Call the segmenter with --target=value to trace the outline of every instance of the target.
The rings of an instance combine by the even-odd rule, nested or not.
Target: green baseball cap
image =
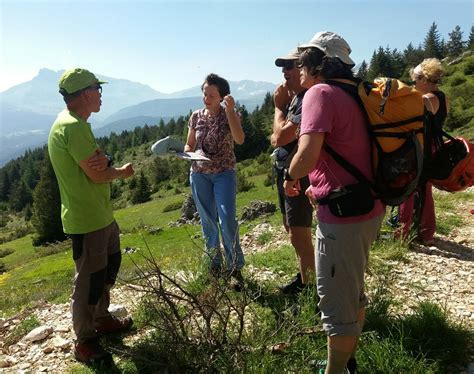
[[[64,90],[66,94],[72,94],[85,88],[90,87],[94,85],[108,83],[108,82],[98,80],[98,78],[91,72],[85,69],[79,68],[74,68],[76,69],[71,69],[64,72],[59,81],[60,92],[62,95]]]

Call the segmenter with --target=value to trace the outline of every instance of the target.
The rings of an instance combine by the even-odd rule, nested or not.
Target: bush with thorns
[[[226,277],[213,277],[205,271],[191,272],[186,273],[182,271],[174,275],[166,274],[149,251],[145,256],[145,266],[136,266],[137,276],[129,285],[142,294],[139,323],[150,332],[137,351],[142,354],[154,356],[154,364],[160,363],[169,370],[206,370],[220,365],[216,361],[224,360],[228,363],[233,362],[238,366],[244,352],[248,350],[244,341],[250,337],[257,313],[251,310],[259,307],[254,302],[259,295],[244,287],[241,293],[230,290]]]

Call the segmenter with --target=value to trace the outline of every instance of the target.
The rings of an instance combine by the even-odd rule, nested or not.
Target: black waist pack
[[[365,183],[357,183],[337,188],[333,190],[325,197],[317,200],[318,204],[323,205],[328,205],[332,214],[338,217],[350,217],[362,215],[369,213],[374,207],[374,200],[369,186]]]

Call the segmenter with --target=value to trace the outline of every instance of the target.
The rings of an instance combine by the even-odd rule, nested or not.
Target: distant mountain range
[[[64,107],[64,103],[58,92],[57,83],[64,70],[54,71],[47,69],[41,69],[36,77],[27,82],[20,84],[0,93],[0,166],[4,164],[9,160],[22,154],[27,149],[42,145],[46,140],[49,129],[56,116]],[[99,113],[94,113],[90,119],[96,136],[106,136],[113,132],[119,133],[124,130],[132,129],[137,126],[157,124],[162,119],[166,121],[186,114],[190,111],[202,107],[201,90],[199,85],[194,87],[169,94],[162,93],[144,84],[123,79],[118,79],[98,74],[99,79],[109,82],[103,89],[103,104]],[[266,93],[274,90],[276,85],[272,83],[245,80],[234,82],[230,81],[231,91],[236,100],[251,110],[261,104]]]

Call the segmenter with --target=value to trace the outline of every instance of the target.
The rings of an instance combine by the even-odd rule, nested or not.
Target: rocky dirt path
[[[445,306],[452,318],[463,322],[474,330],[474,295],[473,291],[474,277],[474,216],[461,206],[458,212],[466,223],[445,237],[438,236],[434,246],[430,247],[415,245],[408,255],[408,261],[403,263],[393,263],[396,274],[393,289],[397,299],[401,301],[405,311],[410,313],[410,307],[422,300],[434,300]],[[36,373],[41,372],[62,373],[75,363],[72,352],[73,346],[73,335],[68,304],[56,304],[44,303],[7,320],[0,320],[0,373]],[[273,228],[267,224],[260,224],[241,239],[247,255],[257,252],[271,250],[289,242],[286,235],[281,228]],[[20,324],[22,320],[33,313],[44,327],[34,341],[23,338],[18,343],[5,347],[5,337]],[[132,312],[135,308],[137,299],[135,292],[126,287],[119,287],[113,290],[112,300]],[[261,235],[270,231],[272,239],[263,244],[258,242]],[[271,277],[270,271],[260,270],[261,276]],[[119,307],[118,313],[125,313]]]

